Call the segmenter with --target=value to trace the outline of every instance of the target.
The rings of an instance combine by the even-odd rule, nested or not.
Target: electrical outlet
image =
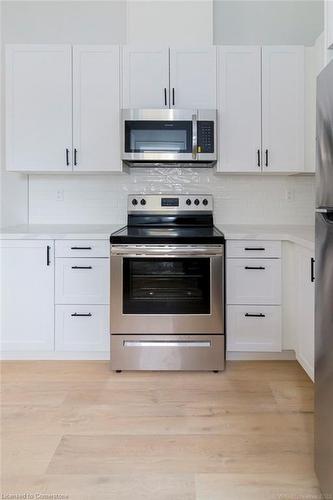
[[[56,191],[56,200],[59,201],[64,201],[64,190],[62,189],[60,189]]]
[[[295,199],[295,193],[294,189],[286,189],[286,194],[285,192],[286,197],[286,200],[289,201],[294,201]]]

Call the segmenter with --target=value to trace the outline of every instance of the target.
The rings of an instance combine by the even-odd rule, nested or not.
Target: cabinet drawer
[[[88,305],[84,306],[56,306],[56,313],[55,338],[56,350],[63,351],[108,351],[110,343],[109,320],[109,307],[102,305]]]
[[[110,263],[109,259],[89,258],[84,259],[62,258],[56,259],[55,291],[56,304],[109,304],[110,272],[109,267]]]
[[[264,257],[271,258],[281,258],[281,241],[248,240],[229,240],[226,244],[226,254],[227,258],[260,258]]]
[[[276,259],[227,259],[227,267],[226,271],[227,283],[227,304],[246,304],[279,305],[281,302],[281,269],[280,260]]]
[[[106,240],[56,240],[55,245],[55,256],[58,257],[109,257],[110,253],[110,243]]]
[[[227,349],[230,351],[249,351],[268,352],[281,351],[281,306],[227,306]]]

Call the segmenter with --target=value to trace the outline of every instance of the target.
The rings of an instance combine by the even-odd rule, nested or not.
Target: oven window
[[[159,152],[182,153],[191,153],[192,149],[192,121],[125,121],[125,153]]]
[[[123,314],[210,314],[210,258],[123,258]]]

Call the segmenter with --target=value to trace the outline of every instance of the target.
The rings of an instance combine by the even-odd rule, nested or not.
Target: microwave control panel
[[[214,153],[214,121],[197,121],[198,147],[198,153]]]

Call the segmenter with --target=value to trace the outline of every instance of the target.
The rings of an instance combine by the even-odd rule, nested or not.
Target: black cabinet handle
[[[249,270],[265,270],[266,268],[262,266],[245,266],[244,269]]]
[[[263,247],[245,247],[244,250],[247,251],[264,251],[267,250]]]
[[[175,103],[175,88],[172,88],[172,104],[174,107]]]
[[[78,149],[74,148],[74,166],[78,165],[77,164],[77,150]]]
[[[315,280],[315,270],[314,272],[315,259],[313,258],[311,258],[311,282],[314,282]]]
[[[92,250],[92,247],[82,247],[75,246],[71,247],[71,250]]]
[[[258,148],[257,153],[257,166],[260,167],[261,165],[260,155],[260,151]]]
[[[245,317],[253,317],[262,318],[266,317],[266,315],[261,313],[257,314],[253,313],[245,313]]]
[[[73,317],[90,317],[93,315],[90,313],[74,313],[70,315]]]
[[[69,162],[69,150],[70,149],[66,148],[66,164],[68,167],[70,163]]]
[[[92,269],[92,266],[72,266],[72,269]]]
[[[50,250],[51,248],[48,244],[47,246],[47,266],[50,266]]]
[[[269,162],[268,155],[268,149],[266,149],[265,152],[265,166],[268,167],[268,160]]]
[[[167,90],[168,89],[164,88],[164,103],[166,107],[167,105]]]

